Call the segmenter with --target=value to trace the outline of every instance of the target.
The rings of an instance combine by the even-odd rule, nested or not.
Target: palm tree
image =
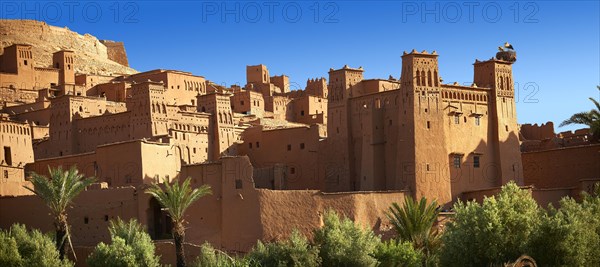
[[[592,136],[592,141],[596,141],[596,142],[600,141],[600,103],[594,98],[590,97],[589,99],[593,102],[596,108],[591,110],[587,112],[580,112],[573,115],[568,119],[564,121],[560,124],[560,127],[567,125],[576,124],[581,124],[586,125],[590,127],[590,132]],[[597,89],[600,90],[600,86],[597,86]]]
[[[49,178],[34,172],[29,173],[31,177],[30,181],[33,185],[33,189],[29,187],[25,186],[25,188],[31,191],[42,199],[49,208],[54,218],[54,224],[56,232],[56,246],[60,255],[60,259],[64,259],[67,247],[64,241],[68,241],[70,246],[72,246],[70,236],[69,227],[67,219],[67,209],[77,195],[83,191],[88,186],[94,182],[95,178],[86,178],[78,172],[76,166],[72,166],[69,170],[65,171],[64,172],[61,166],[55,168],[48,167]]]
[[[119,237],[125,240],[125,244],[132,244],[135,240],[136,236],[140,233],[146,233],[146,231],[142,225],[138,223],[137,219],[132,219],[128,221],[124,221],[120,217],[115,220],[111,220],[109,224],[109,232],[111,236]]]
[[[433,255],[440,244],[440,232],[433,226],[437,221],[439,212],[438,205],[436,201],[427,204],[427,199],[423,196],[418,203],[412,197],[406,196],[402,208],[397,202],[393,202],[386,215],[396,230],[399,240],[411,242],[415,248],[422,250],[426,256],[426,259]]]
[[[177,264],[178,267],[185,267],[185,254],[183,244],[185,236],[185,225],[184,213],[189,206],[200,198],[211,193],[211,189],[209,185],[203,185],[198,188],[192,189],[190,185],[190,179],[189,177],[180,185],[176,179],[171,185],[166,178],[164,184],[164,189],[157,184],[151,184],[146,192],[154,197],[169,214],[173,223],[173,236],[176,250]]]

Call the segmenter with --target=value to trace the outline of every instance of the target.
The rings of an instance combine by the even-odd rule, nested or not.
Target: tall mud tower
[[[513,180],[522,185],[523,183],[521,157],[519,146],[514,83],[512,72],[512,65],[516,60],[516,52],[513,50],[498,52],[495,58],[485,61],[476,61],[474,65],[474,82],[479,86],[493,89],[492,99],[490,101],[491,121],[496,123],[493,128],[493,134],[494,138],[492,141],[496,152],[495,173],[500,177],[496,180],[501,182],[501,185]]]
[[[445,140],[443,132],[444,111],[442,105],[440,81],[439,80],[438,56],[435,52],[431,53],[424,51],[420,53],[414,50],[410,53],[405,53],[402,57],[402,71],[401,76],[403,105],[400,105],[399,115],[403,123],[399,126],[400,140],[398,144],[398,155],[397,172],[405,189],[409,189],[416,198],[426,197],[430,199],[436,199],[441,205],[451,201],[451,186],[447,171],[448,161]]]

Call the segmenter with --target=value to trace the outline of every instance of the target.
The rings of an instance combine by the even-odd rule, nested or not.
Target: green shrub
[[[324,215],[324,225],[321,229],[317,229],[314,236],[315,244],[319,246],[320,250],[319,254],[322,260],[323,266],[371,266],[375,265],[377,261],[371,256],[380,240],[371,230],[364,230],[354,224],[354,222],[347,218],[340,219],[336,213],[332,211],[327,211]]]
[[[224,252],[216,249],[209,243],[204,243],[201,247],[201,252],[200,254],[191,265],[193,267],[243,267],[248,266],[244,259],[238,259],[231,257]]]
[[[501,264],[505,262],[511,262],[527,252],[529,238],[539,225],[541,212],[537,204],[528,191],[521,189],[515,183],[511,182],[504,186],[497,197],[485,198],[482,205],[475,202],[462,203],[458,202],[453,206],[456,212],[455,219],[448,224],[443,237],[443,248],[440,258],[442,266],[487,266],[491,264]]]
[[[533,236],[530,247],[532,251],[531,255],[537,262],[540,266],[600,266],[600,197],[586,195],[580,204],[568,197],[561,200],[559,210],[550,207],[547,213],[542,218],[540,227]]]
[[[298,267],[306,266],[307,267],[320,266],[321,259],[319,257],[319,252],[318,248],[311,246],[305,236],[294,230],[292,234],[287,240],[264,244],[260,241],[257,242],[257,246],[248,254],[247,258],[249,261],[251,266]]]
[[[123,267],[144,266],[142,265],[137,265],[135,255],[132,247],[126,244],[125,240],[119,237],[112,237],[112,243],[108,245],[102,242],[98,244],[93,252],[88,256],[87,262],[90,267]]]
[[[50,236],[42,234],[39,230],[35,229],[29,232],[24,225],[15,224],[7,231],[0,231],[0,266],[73,266],[73,263],[66,259],[60,261],[58,251],[56,250],[55,243]]]
[[[134,219],[127,222],[118,219],[115,221],[111,221],[109,228],[112,243],[109,245],[102,243],[98,244],[93,252],[89,256],[87,260],[88,265],[92,267],[111,266],[143,266],[150,267],[159,266],[159,257],[155,255],[155,249],[154,244],[150,237],[145,231],[143,227]]]
[[[397,266],[410,267],[418,267],[422,266],[424,255],[420,250],[415,250],[411,242],[398,242],[395,240],[391,240],[379,243],[374,251],[373,256],[379,262],[378,266],[385,267],[393,267]]]
[[[17,245],[15,239],[6,233],[0,230],[0,266],[13,267],[22,266],[22,259],[19,253]]]

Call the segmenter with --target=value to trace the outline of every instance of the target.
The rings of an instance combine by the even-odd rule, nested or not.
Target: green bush
[[[191,265],[193,267],[243,267],[248,266],[244,259],[238,259],[231,257],[224,252],[216,249],[209,243],[205,243],[200,247],[201,251],[200,254]]]
[[[447,225],[446,231],[443,237],[443,248],[440,258],[442,266],[487,266],[491,264],[500,264],[513,261],[528,251],[528,241],[539,225],[541,212],[537,204],[528,191],[520,189],[515,183],[511,182],[504,186],[497,197],[486,198],[481,205],[475,202],[462,203],[458,202],[453,206],[456,212],[455,219]]]
[[[415,250],[411,242],[398,242],[395,240],[391,240],[379,243],[374,251],[373,256],[379,262],[378,266],[385,267],[393,267],[397,266],[410,267],[418,267],[422,266],[424,255],[420,250]]]
[[[43,234],[38,230],[27,231],[25,225],[15,224],[7,231],[0,231],[0,266],[73,266],[73,263],[68,260],[60,260],[58,251],[56,250],[54,240],[49,236]]]
[[[600,197],[586,195],[580,204],[570,198],[563,198],[560,203],[561,208],[557,210],[551,207],[543,217],[539,228],[533,236],[531,243],[532,257],[542,266],[600,266]]]
[[[89,256],[87,260],[88,265],[92,267],[113,266],[143,266],[150,267],[159,266],[159,257],[155,255],[155,249],[154,244],[150,237],[145,231],[143,227],[134,219],[127,222],[118,219],[115,221],[111,221],[109,228],[112,243],[109,245],[102,243],[98,244],[93,252]]]
[[[17,245],[15,239],[6,233],[0,230],[0,266],[13,267],[22,266],[22,259],[19,253]]]
[[[292,234],[287,240],[264,244],[260,241],[257,242],[257,245],[247,256],[251,266],[298,267],[305,266],[307,267],[320,266],[321,259],[319,257],[319,252],[318,248],[311,246],[305,236],[294,230]]]
[[[380,240],[372,231],[362,229],[356,225],[350,219],[346,218],[340,219],[336,213],[332,211],[327,211],[324,215],[324,225],[321,229],[317,229],[314,236],[315,244],[319,246],[320,250],[319,254],[322,260],[323,266],[370,266],[374,265],[378,262],[371,256]]]
[[[123,267],[144,266],[142,265],[137,265],[136,258],[132,247],[126,244],[125,240],[119,237],[112,237],[112,243],[108,245],[102,242],[98,244],[93,252],[88,256],[87,262],[90,267]]]

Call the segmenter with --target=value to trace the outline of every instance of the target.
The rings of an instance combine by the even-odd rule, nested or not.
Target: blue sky
[[[600,6],[598,1],[559,1],[537,2],[497,1],[488,2],[472,1],[467,2],[441,1],[426,2],[408,1],[342,1],[338,2],[296,1],[226,1],[152,1],[138,2],[116,1],[78,2],[26,2],[5,0],[0,3],[0,17],[5,18],[22,18],[43,20],[52,25],[65,26],[79,33],[91,33],[99,38],[124,41],[131,66],[140,71],[162,68],[188,71],[221,84],[245,83],[245,65],[266,64],[272,75],[286,74],[291,78],[292,88],[304,88],[307,78],[326,77],[329,68],[341,68],[345,63],[353,67],[364,66],[366,78],[386,78],[390,75],[399,77],[402,52],[414,49],[439,52],[440,76],[446,82],[471,83],[473,78],[473,62],[477,59],[488,59],[495,55],[498,46],[507,41],[513,44],[519,56],[512,71],[516,82],[518,118],[519,123],[542,123],[548,121],[560,122],[574,113],[593,108],[587,97],[600,98],[600,93],[594,87],[600,84]],[[576,126],[555,129],[559,131],[580,128]]]

